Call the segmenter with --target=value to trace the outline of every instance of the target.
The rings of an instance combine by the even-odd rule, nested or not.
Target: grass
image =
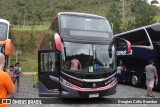
[[[160,15],[157,15],[155,18],[156,21],[157,19],[157,23],[160,23]]]
[[[38,72],[38,51],[40,44],[43,39],[44,35],[45,35],[47,30],[49,26],[24,26],[20,27],[16,26],[12,26],[13,35],[12,35],[15,40],[14,42],[13,40],[13,44],[19,44],[20,42],[20,38],[22,35],[23,34],[25,38],[26,42],[25,45],[25,49],[23,50],[18,50],[21,51],[21,53],[18,57],[18,62],[19,62],[22,69],[22,72]],[[28,40],[29,40],[30,36],[30,31],[33,30],[35,39],[35,46],[32,46],[32,47],[28,44],[30,44]],[[16,62],[16,47],[13,47],[13,54],[11,58],[11,63],[13,66]]]
[[[33,80],[35,87],[38,83],[38,74],[37,72],[34,76],[33,74]]]
[[[22,72],[38,72],[38,63],[37,59],[31,59],[28,57],[29,58],[25,57],[19,57],[21,58],[17,61],[20,62],[20,66],[22,70]],[[11,60],[11,64],[13,64],[13,66],[16,62],[15,58],[12,58]]]
[[[18,31],[32,31],[30,30],[37,31],[43,31],[48,30],[49,26],[50,25],[35,25],[33,26],[13,26],[13,30]]]
[[[38,72],[38,48],[36,47],[33,48],[35,49],[31,49],[28,47],[27,46],[24,52],[23,50],[19,56],[18,54],[18,59],[17,59],[20,64],[21,70],[22,68],[22,72]],[[16,56],[12,56],[11,59],[11,63],[13,66],[16,62]]]

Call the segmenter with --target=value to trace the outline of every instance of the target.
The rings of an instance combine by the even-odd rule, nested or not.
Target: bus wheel
[[[133,79],[131,81],[133,86],[138,86],[138,82],[139,80],[137,75],[133,75],[131,79]]]

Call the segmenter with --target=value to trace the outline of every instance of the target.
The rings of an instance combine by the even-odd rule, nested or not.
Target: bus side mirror
[[[62,49],[61,43],[61,39],[58,33],[55,33],[54,35],[54,39],[56,50],[58,50],[60,53]]]
[[[8,39],[6,40],[5,41],[5,55],[7,56],[11,55],[11,41],[12,40]]]
[[[124,49],[128,52],[126,53],[130,53],[131,51],[131,43],[128,41],[124,39],[117,37],[115,37],[116,48],[119,48]]]

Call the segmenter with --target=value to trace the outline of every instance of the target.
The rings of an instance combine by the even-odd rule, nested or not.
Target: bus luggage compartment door
[[[42,97],[59,97],[60,93],[59,76],[59,69],[57,63],[59,56],[58,58],[58,53],[54,52],[56,51],[50,50],[45,50],[41,51],[42,50],[38,51],[38,75],[39,91],[39,96]]]

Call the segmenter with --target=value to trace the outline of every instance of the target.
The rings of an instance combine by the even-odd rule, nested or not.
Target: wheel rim
[[[138,77],[134,75],[132,78],[132,83],[133,85],[137,85],[138,81]]]

